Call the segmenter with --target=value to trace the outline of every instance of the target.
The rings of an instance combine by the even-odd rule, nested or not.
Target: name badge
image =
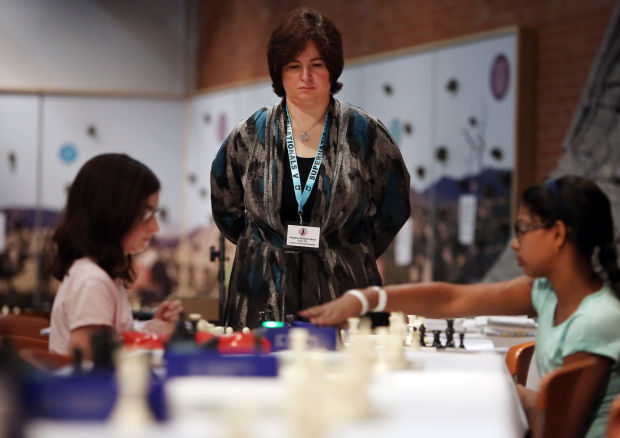
[[[287,226],[286,247],[293,247],[311,249],[319,249],[320,233],[320,227],[295,224],[288,224]]]

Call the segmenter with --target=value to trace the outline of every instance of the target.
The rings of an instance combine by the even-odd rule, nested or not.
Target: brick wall
[[[294,7],[304,5],[316,8],[333,20],[342,33],[346,60],[439,41],[511,25],[525,26],[534,32],[536,56],[535,141],[535,176],[537,180],[545,179],[555,167],[562,150],[562,144],[615,4],[613,0],[358,0],[202,0],[201,31],[198,66],[198,85],[201,90],[267,77],[265,50],[269,36],[276,23]]]

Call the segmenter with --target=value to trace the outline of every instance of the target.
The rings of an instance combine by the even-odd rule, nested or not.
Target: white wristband
[[[360,314],[360,315],[364,315],[368,312],[369,304],[367,299],[365,295],[359,290],[355,289],[352,289],[345,292],[345,295],[352,295],[356,297],[358,299],[362,306],[362,310]]]
[[[368,289],[370,289],[376,291],[378,295],[378,303],[376,307],[372,309],[370,309],[374,312],[380,312],[384,311],[387,304],[387,293],[384,288],[377,286],[373,286]]]

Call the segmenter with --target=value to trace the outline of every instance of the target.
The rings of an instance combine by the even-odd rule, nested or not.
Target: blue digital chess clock
[[[308,347],[312,349],[315,348],[320,348],[328,350],[336,350],[337,344],[337,329],[330,327],[324,327],[316,326],[310,323],[298,322],[294,322],[292,326],[285,325],[284,323],[275,321],[265,321],[262,328],[255,331],[267,339],[271,344],[271,351],[277,351],[284,350],[289,348],[289,332],[291,328],[302,328],[307,330],[308,334]]]

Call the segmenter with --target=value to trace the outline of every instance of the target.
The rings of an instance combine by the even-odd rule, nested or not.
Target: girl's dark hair
[[[91,159],[82,166],[70,187],[66,206],[60,223],[56,229],[52,238],[57,247],[52,269],[52,275],[61,281],[74,261],[82,257],[89,257],[112,277],[121,279],[125,285],[130,284],[134,278],[130,255],[123,254],[122,239],[136,223],[144,209],[147,198],[160,189],[160,182],[148,167],[124,154],[102,154]]]
[[[577,176],[565,176],[558,179],[553,179],[541,184],[530,187],[523,192],[521,200],[523,205],[540,218],[543,224],[548,227],[552,225],[558,220],[563,221],[567,227],[567,238],[574,243],[576,247],[586,260],[590,261],[595,250],[598,249],[598,261],[616,295],[620,300],[620,270],[618,266],[616,245],[614,239],[614,227],[610,201],[606,194],[593,182],[589,179]]]
[[[282,82],[282,70],[285,65],[295,59],[304,49],[306,42],[310,41],[314,42],[330,74],[330,93],[335,94],[342,88],[342,84],[338,80],[344,67],[344,63],[341,34],[333,23],[326,17],[317,11],[312,9],[302,7],[294,10],[284,19],[272,33],[268,45],[267,52],[268,66],[274,92],[280,97],[285,97],[285,91]]]

